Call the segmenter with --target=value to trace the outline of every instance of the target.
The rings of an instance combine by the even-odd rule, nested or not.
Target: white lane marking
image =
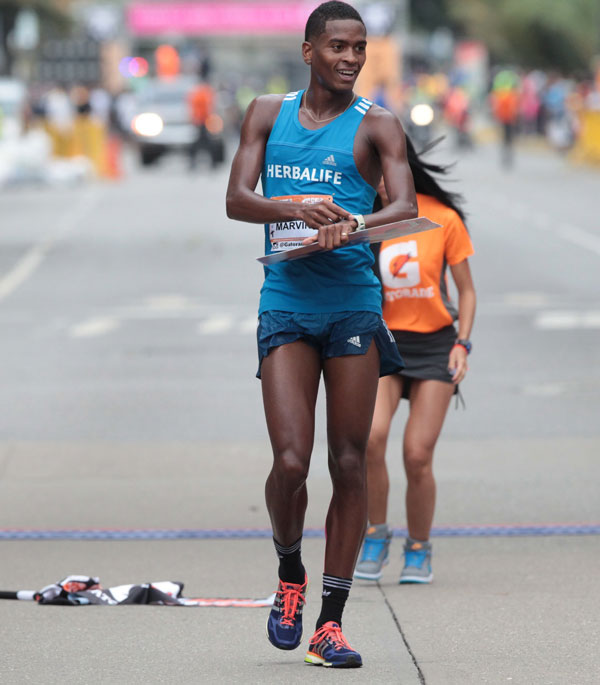
[[[585,329],[600,329],[600,311],[550,311],[538,314],[534,320],[534,326],[539,329],[544,330],[562,330]]]
[[[590,312],[583,312],[583,328],[593,329],[600,328],[600,311],[594,311]]]
[[[544,293],[532,291],[524,291],[520,292],[507,293],[503,298],[503,303],[507,306],[521,309],[535,309],[547,306],[551,303],[551,298]]]
[[[92,191],[81,195],[77,203],[59,220],[56,230],[47,238],[34,245],[0,281],[0,301],[8,297],[33,274],[54,246],[70,232],[76,228],[98,199],[100,193],[96,189]]]
[[[567,389],[566,383],[554,382],[549,383],[529,384],[523,386],[522,389],[523,394],[527,396],[538,397],[556,397],[565,393]]]
[[[116,329],[120,324],[118,319],[111,317],[96,317],[83,322],[72,327],[69,332],[72,338],[89,338],[104,335]]]
[[[551,218],[547,213],[541,211],[532,214],[527,206],[522,204],[517,204],[506,206],[505,200],[499,196],[493,195],[488,199],[488,204],[505,212],[520,220],[528,219],[532,223],[540,230],[553,230],[557,220]],[[571,243],[589,250],[600,256],[600,236],[583,229],[578,226],[567,223],[555,229],[554,228],[555,235]]]
[[[558,235],[564,239],[572,243],[596,253],[596,254],[600,255],[600,237],[573,225],[565,224],[559,228]]]
[[[258,325],[258,321],[257,317],[253,317],[242,320],[240,324],[240,333],[255,333]]]
[[[551,218],[544,213],[538,212],[532,215],[531,219],[538,229],[543,230],[548,230],[551,228],[552,224]]]
[[[234,321],[232,317],[228,315],[222,315],[220,316],[213,316],[198,324],[198,332],[202,334],[219,334],[227,332],[233,327]]]
[[[170,294],[166,295],[161,295],[148,298],[144,303],[145,307],[152,312],[167,313],[179,313],[194,307],[193,302],[185,296],[176,294]]]
[[[44,245],[40,245],[32,247],[19,261],[5,277],[0,280],[0,300],[6,298],[22,284],[38,267],[45,257],[49,249]]]

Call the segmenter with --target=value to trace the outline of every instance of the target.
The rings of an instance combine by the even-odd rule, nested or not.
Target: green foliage
[[[413,25],[429,30],[445,25],[454,28],[460,37],[478,39],[487,44],[494,62],[516,64],[528,67],[537,67],[570,72],[589,68],[593,56],[600,53],[600,0],[412,0],[411,5]]]

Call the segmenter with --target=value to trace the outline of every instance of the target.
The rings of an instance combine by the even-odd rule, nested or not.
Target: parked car
[[[217,113],[213,114],[204,134],[200,139],[198,127],[192,123],[188,100],[190,93],[197,83],[195,79],[183,77],[172,80],[150,80],[136,97],[136,113],[131,123],[131,127],[139,149],[139,158],[142,165],[150,165],[166,153],[182,152],[192,158],[193,150],[199,140],[210,156],[212,167],[224,161],[223,120]]]

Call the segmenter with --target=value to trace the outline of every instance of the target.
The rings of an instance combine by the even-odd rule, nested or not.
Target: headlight
[[[426,126],[432,123],[434,116],[434,110],[429,104],[418,104],[411,109],[410,116],[413,123],[417,126]]]
[[[162,119],[157,113],[142,113],[135,117],[132,122],[132,128],[138,135],[146,137],[154,137],[158,135],[162,132],[164,124]]]

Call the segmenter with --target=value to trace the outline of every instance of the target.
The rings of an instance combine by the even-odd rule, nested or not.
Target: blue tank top
[[[263,196],[284,201],[314,202],[325,197],[352,214],[371,214],[376,191],[362,178],[355,165],[353,153],[355,135],[362,120],[372,103],[360,97],[343,113],[320,129],[310,131],[300,124],[298,116],[303,90],[286,94],[267,142],[262,177]],[[370,311],[381,313],[380,285],[372,270],[373,256],[368,244],[356,244],[306,258],[265,267],[265,278],[261,293],[259,312],[274,310],[302,313],[329,313],[343,311]],[[315,233],[301,221],[288,221],[265,225],[265,254],[302,245],[302,239]]]

